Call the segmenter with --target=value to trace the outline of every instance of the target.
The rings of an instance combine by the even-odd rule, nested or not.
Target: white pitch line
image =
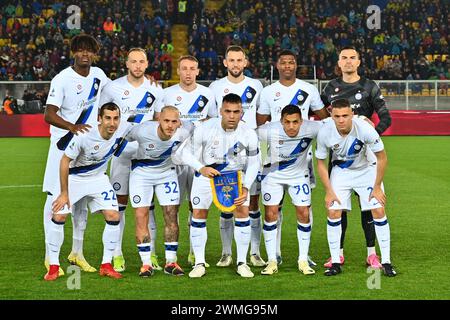
[[[21,188],[27,188],[42,187],[41,183],[40,185],[4,185],[0,185],[0,189],[4,189]]]

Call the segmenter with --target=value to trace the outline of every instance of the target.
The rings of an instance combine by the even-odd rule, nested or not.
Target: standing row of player
[[[256,136],[253,130],[269,121],[283,128],[289,142],[289,132],[301,127],[302,119],[308,119],[310,109],[321,118],[329,117],[322,100],[327,103],[343,96],[352,102],[355,112],[370,116],[375,110],[382,120],[376,130],[380,131],[389,127],[390,118],[378,88],[373,82],[358,76],[356,70],[359,64],[359,56],[353,48],[342,50],[339,62],[344,77],[331,83],[324,89],[325,97],[321,98],[315,87],[296,78],[296,57],[290,52],[281,52],[277,65],[281,80],[263,89],[260,82],[242,75],[247,62],[243,49],[234,45],[226,50],[224,64],[228,71],[227,77],[213,82],[209,88],[197,84],[198,64],[194,57],[181,57],[179,66],[180,84],[162,90],[143,76],[148,63],[144,49],[130,49],[127,61],[128,75],[111,82],[98,67],[90,67],[99,47],[91,36],[81,35],[73,39],[71,47],[75,63],[53,79],[47,104],[46,119],[51,125],[51,143],[44,182],[44,190],[48,195],[44,211],[44,223],[46,239],[46,261],[49,270],[45,278],[52,281],[64,272],[59,266],[59,252],[63,239],[63,215],[70,211],[73,218],[73,245],[69,261],[90,272],[97,271],[84,260],[82,248],[88,205],[92,212],[102,210],[105,216],[104,253],[100,274],[118,278],[126,266],[121,249],[125,219],[124,214],[129,198],[135,211],[137,244],[143,265],[140,271],[141,276],[153,275],[153,269],[160,269],[155,252],[156,229],[152,199],[154,192],[163,208],[165,224],[166,273],[180,275],[184,273],[177,263],[176,253],[178,246],[178,206],[186,193],[191,200],[189,220],[191,245],[189,260],[194,266],[189,276],[198,278],[205,273],[204,247],[206,243],[206,216],[210,201],[203,176],[209,177],[221,171],[210,167],[214,163],[222,164],[221,169],[245,170],[244,196],[238,199],[239,209],[235,214],[222,213],[220,220],[223,251],[218,266],[229,266],[232,262],[231,250],[233,234],[238,248],[237,271],[242,277],[254,276],[246,262],[247,248],[250,241],[250,261],[253,266],[266,266],[262,274],[273,274],[281,262],[281,206],[276,202],[284,193],[271,185],[269,179],[262,179],[264,185],[277,194],[262,191],[265,208],[264,238],[277,234],[271,246],[267,247],[269,259],[267,266],[260,256],[261,219],[258,205],[259,181],[265,175],[263,170],[252,180],[253,173],[247,175],[246,159],[260,149],[256,138],[256,149],[238,138]],[[278,164],[287,167],[299,162],[300,155],[307,155],[307,163],[311,169],[312,154],[310,140],[297,140],[298,130],[294,140],[298,144],[287,157],[291,160],[280,160]],[[299,238],[311,231],[312,217],[310,203],[297,209]],[[74,202],[67,191],[68,181],[58,177],[68,174],[71,180],[101,177],[97,183],[91,181],[82,183],[80,200]],[[314,273],[305,248],[309,247],[309,241],[300,242],[299,270],[306,274]],[[374,249],[375,230],[364,232],[373,238],[373,244],[368,242],[368,263],[374,267],[382,267]],[[288,188],[292,198],[294,191],[310,196],[310,181],[302,182]],[[110,183],[113,188],[108,188],[101,173],[110,158],[112,158]],[[326,274],[337,274],[336,257],[330,246],[332,256]],[[68,172],[59,170],[60,158],[74,160]],[[244,153],[233,165],[228,154],[235,156]],[[99,123],[97,131],[97,107],[107,105],[99,114]],[[70,198],[71,210],[60,211],[61,205],[68,204]],[[289,104],[281,126],[281,109]],[[175,162],[180,165],[175,166],[170,155],[181,154]],[[387,257],[385,271],[393,270]],[[345,75],[358,78],[346,83]],[[264,125],[258,131],[260,138],[264,137],[263,131]],[[117,130],[114,135],[108,136],[116,124]],[[312,170],[308,169],[308,179],[313,176]],[[67,198],[56,198],[62,192]],[[225,95],[229,101],[221,102]],[[344,262],[342,250],[340,264]],[[119,206],[113,211],[115,201]],[[291,127],[285,128],[286,120]],[[119,115],[121,120],[113,123]],[[98,203],[107,203],[103,208]]]

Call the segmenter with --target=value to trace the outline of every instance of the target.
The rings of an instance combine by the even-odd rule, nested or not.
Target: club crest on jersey
[[[128,96],[129,95],[129,91],[127,90],[125,90],[124,93],[125,96]]]
[[[355,99],[357,100],[361,100],[362,98],[362,94],[358,92],[359,93],[355,94]]]
[[[279,144],[282,145],[284,144],[284,141],[283,140],[279,140]]]
[[[337,86],[334,91],[337,92],[340,90]]]
[[[229,89],[227,87],[224,91],[225,94],[228,94],[229,93]]]
[[[276,92],[275,96],[278,97],[280,97],[281,93],[280,92]]]
[[[94,148],[95,152],[96,151],[99,149],[99,145],[95,145]]]
[[[215,140],[214,143],[214,145],[219,145],[219,141],[217,140]]]
[[[81,90],[82,88],[81,84],[78,84],[77,86],[77,90]]]
[[[154,145],[153,144],[149,144],[148,148],[150,149],[154,149]]]
[[[182,98],[183,97],[179,96],[175,99],[180,102],[182,99]]]
[[[339,144],[335,144],[333,147],[334,151],[335,150],[339,148]]]

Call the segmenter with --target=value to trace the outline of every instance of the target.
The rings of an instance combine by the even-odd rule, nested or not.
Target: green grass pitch
[[[255,279],[243,279],[236,275],[234,267],[226,268],[214,267],[220,255],[220,241],[217,210],[211,209],[208,221],[208,238],[206,257],[211,266],[204,278],[196,279],[171,277],[159,272],[154,277],[143,279],[137,276],[140,263],[134,240],[134,218],[131,210],[127,208],[127,221],[123,245],[127,266],[123,279],[117,280],[101,277],[97,274],[81,273],[80,290],[69,290],[66,276],[50,283],[44,281],[44,245],[42,210],[45,198],[41,188],[49,140],[42,138],[0,138],[0,195],[1,230],[0,235],[0,299],[182,299],[241,299],[450,299],[449,283],[450,237],[448,218],[450,203],[450,137],[384,137],[389,163],[385,179],[385,185],[388,198],[387,213],[391,228],[392,260],[398,271],[397,278],[380,277],[379,281],[373,273],[367,273],[365,262],[366,250],[358,209],[349,214],[345,253],[346,263],[340,276],[329,278],[324,276],[322,264],[329,255],[326,233],[326,217],[323,199],[324,194],[321,185],[313,192],[314,220],[310,254],[318,264],[315,276],[304,276],[297,271],[298,248],[295,217],[291,206],[286,204],[282,247],[283,261],[278,274],[270,277],[259,275],[260,269],[253,268]],[[98,268],[102,253],[101,238],[104,224],[102,216],[90,215],[85,236],[85,256],[90,263]],[[186,204],[182,206],[180,218],[179,262],[186,271],[190,270],[187,263],[188,243]],[[65,241],[61,253],[62,266],[65,270],[68,266],[66,259],[72,242],[72,227],[69,221],[65,228]],[[164,253],[161,209],[157,208],[158,228],[157,253],[162,264]],[[264,241],[260,248],[265,258]],[[359,208],[354,201],[353,208]]]

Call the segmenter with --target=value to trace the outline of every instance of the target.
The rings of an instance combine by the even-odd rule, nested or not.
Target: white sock
[[[170,263],[178,261],[177,260],[177,254],[178,246],[178,242],[165,242],[165,253],[166,263]]]
[[[44,206],[43,215],[44,232],[45,242],[45,257],[46,261],[49,257],[48,238],[48,233],[51,227],[52,223],[51,218],[52,220],[52,206],[53,196],[47,195],[46,201]]]
[[[384,218],[378,219],[374,219],[376,237],[380,248],[381,254],[381,262],[382,264],[387,263],[391,263],[390,258],[390,229],[388,221],[386,216],[382,217]]]
[[[367,247],[367,255],[368,257],[373,254],[376,254],[376,250],[375,247]]]
[[[232,253],[233,227],[233,214],[225,213],[221,213],[220,220],[220,233],[222,244],[222,255],[226,254],[231,255]]]
[[[299,246],[299,261],[307,261],[309,249],[311,234],[311,223],[308,223],[304,224],[297,221],[297,234]]]
[[[342,247],[340,250],[340,256],[344,256],[344,250]],[[342,229],[341,228],[341,230],[342,230]]]
[[[250,216],[251,234],[251,243],[250,252],[252,255],[255,254],[260,255],[260,250],[261,234],[262,230],[261,221],[261,214],[259,210],[257,211],[250,211],[249,216]]]
[[[48,235],[49,260],[49,265],[60,265],[59,258],[60,251],[64,240],[64,223],[55,223],[52,219],[49,226]]]
[[[190,236],[196,264],[205,263],[205,249],[207,240],[207,236],[206,219],[200,219],[192,218],[192,221],[190,229]]]
[[[143,243],[137,245],[140,257],[143,265],[152,265],[151,262],[151,247],[150,243]]]
[[[311,226],[312,229],[313,223],[313,211],[312,206],[309,206],[309,222]]]
[[[102,264],[111,263],[114,251],[117,247],[119,240],[120,236],[120,232],[119,221],[115,222],[106,222],[104,230],[102,239],[103,243],[103,255]]]
[[[251,236],[250,218],[249,217],[245,218],[235,218],[235,222],[234,235],[236,244],[237,254],[237,263],[246,263],[246,257],[248,252]]]
[[[327,229],[327,237],[330,251],[332,260],[332,263],[340,263],[340,242],[342,231],[341,222],[341,218],[337,219],[332,219],[328,218]]]
[[[120,218],[119,227],[119,239],[118,241],[113,255],[114,257],[123,256],[122,248],[122,244],[124,231],[126,221],[125,214],[126,209],[126,205],[120,204],[119,205],[119,214]]]
[[[86,228],[87,222],[88,211],[87,207],[87,203],[83,200],[82,200],[72,206],[72,216],[73,234],[72,253],[75,253],[78,257],[83,257],[83,247],[84,233]]]
[[[278,214],[277,227],[277,245],[276,254],[277,256],[281,256],[281,241],[282,229],[283,213],[280,207]]]
[[[188,229],[190,233],[190,228],[192,221],[192,214],[193,214],[191,210],[189,210],[188,220],[188,224],[189,228]],[[193,254],[192,244],[190,236],[189,237],[189,254]]]
[[[268,258],[268,261],[277,261],[276,258],[277,252],[276,254],[277,242],[277,221],[271,222],[264,221],[263,232],[266,250]]]
[[[148,227],[150,235],[151,248],[151,252],[152,254],[156,254],[156,243],[157,233],[156,220],[154,207],[154,203],[152,203],[149,210],[149,220]]]

